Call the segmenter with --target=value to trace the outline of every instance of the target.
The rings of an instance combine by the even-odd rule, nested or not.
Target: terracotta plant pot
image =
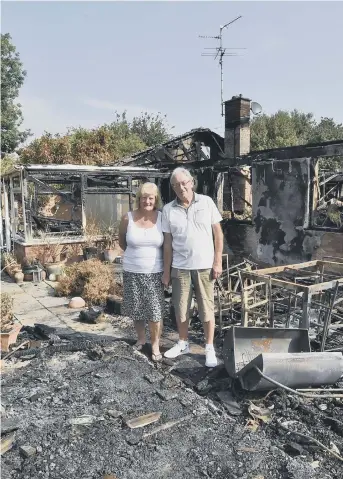
[[[11,330],[7,332],[2,332],[0,333],[1,341],[1,351],[6,352],[10,351],[9,350],[9,346],[17,341],[17,337],[22,327],[23,326],[19,323],[15,323],[17,324],[14,324]]]
[[[107,262],[113,263],[118,255],[118,254],[117,250],[111,249],[105,249],[103,252],[104,256],[104,260]]]
[[[24,280],[24,273],[21,271],[16,271],[14,275],[14,279],[17,284],[22,284]]]
[[[54,263],[49,263],[45,264],[45,268],[48,276],[48,278],[51,274],[56,276],[62,274],[62,267],[63,267],[62,263],[58,262]]]

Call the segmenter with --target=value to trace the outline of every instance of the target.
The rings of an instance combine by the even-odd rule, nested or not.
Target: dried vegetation
[[[12,327],[13,323],[13,300],[9,294],[5,293],[1,293],[1,319],[0,328],[1,332],[5,332],[9,331]]]
[[[56,291],[59,296],[79,296],[83,298],[88,305],[98,305],[104,303],[108,295],[112,295],[121,296],[121,287],[115,282],[113,270],[111,266],[96,259],[91,259],[80,263],[76,263],[66,268],[64,277],[62,277]]]

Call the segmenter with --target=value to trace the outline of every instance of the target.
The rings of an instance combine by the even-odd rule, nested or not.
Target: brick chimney
[[[250,153],[250,108],[251,100],[243,97],[241,95],[232,97],[232,99],[225,102],[225,130],[224,145],[225,157],[228,159],[242,156]],[[250,181],[251,176],[251,172],[250,168],[241,167],[236,169],[237,175],[228,175],[223,186],[223,201],[232,211],[233,218],[235,213],[243,214],[247,209],[247,205],[252,204],[252,193]]]
[[[243,97],[240,95],[232,97],[232,99],[225,102],[225,135],[224,140],[225,158],[233,158],[250,153],[250,106],[251,100]]]

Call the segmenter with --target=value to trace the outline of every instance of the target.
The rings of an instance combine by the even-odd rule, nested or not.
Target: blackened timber
[[[190,152],[185,146],[182,141],[179,144],[179,148],[183,151],[188,161],[194,161],[194,157],[190,156]],[[197,161],[200,158],[196,158]]]
[[[270,160],[286,160],[294,158],[315,158],[337,156],[343,156],[343,140],[335,140],[333,141],[315,144],[308,144],[267,150],[253,151],[250,154],[240,158],[236,158],[240,164],[250,164],[254,162]],[[343,166],[343,158],[342,160],[342,168]]]
[[[115,188],[97,187],[87,187],[86,192],[88,194],[97,194],[101,193],[106,194],[106,193],[111,194],[131,194],[132,192],[133,191],[128,188]]]
[[[60,196],[64,198],[66,202],[77,206],[77,202],[70,197],[70,195],[66,194],[50,185],[45,183],[31,175],[27,175],[27,180],[31,181],[39,188],[45,188],[53,194]],[[39,191],[38,189],[38,193],[39,195]]]
[[[160,163],[168,163],[168,159],[163,153],[163,148],[172,151],[179,149],[180,142],[191,139],[193,144],[197,142],[211,148],[211,156],[218,156],[219,154],[224,152],[224,139],[219,135],[209,129],[199,128],[190,131],[182,135],[175,137],[160,145],[155,146],[134,154],[129,158],[125,158],[118,161],[118,165],[133,165],[137,166],[142,165],[147,165],[147,164],[153,152]],[[177,163],[177,158],[184,155],[178,155],[172,154],[171,165]],[[200,159],[197,149],[196,151],[199,161]]]
[[[254,163],[269,161],[285,161],[293,159],[306,158],[314,158],[342,156],[342,169],[343,167],[343,140],[338,140],[336,141],[322,143],[314,145],[302,145],[269,150],[255,151],[243,156],[229,159],[224,157],[224,155],[220,155],[222,159],[215,161],[213,159],[200,161],[188,162],[186,164],[194,169],[206,167],[211,167],[218,171],[226,171],[228,167],[239,166],[250,166]],[[164,166],[168,167],[172,167],[173,163],[164,163]]]
[[[173,156],[168,150],[166,147],[162,147],[162,151],[169,160],[173,161],[175,160]],[[154,155],[155,159],[157,159],[157,157],[158,156]]]

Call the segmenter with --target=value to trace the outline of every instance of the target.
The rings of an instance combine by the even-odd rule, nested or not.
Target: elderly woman
[[[160,211],[162,203],[157,186],[153,183],[143,183],[137,192],[134,211],[126,213],[121,220],[119,235],[119,244],[124,251],[123,264],[123,301],[122,314],[133,319],[138,338],[136,348],[140,351],[146,342],[145,329],[145,321],[148,320],[151,340],[153,361],[160,361],[162,357],[159,347],[165,305],[164,300],[164,288],[161,280],[163,271],[163,252],[162,248],[164,239],[162,229],[162,215]]]

